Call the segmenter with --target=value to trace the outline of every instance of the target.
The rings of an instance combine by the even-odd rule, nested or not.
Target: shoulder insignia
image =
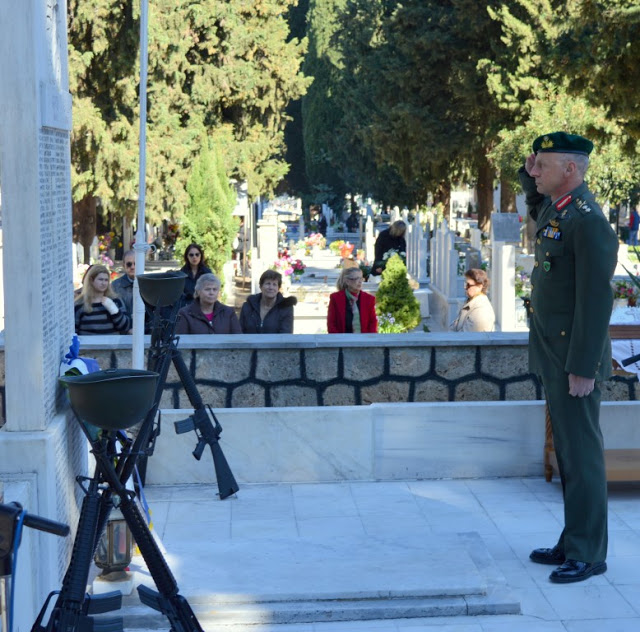
[[[569,194],[559,200],[556,204],[556,206],[557,210],[561,210],[566,206],[572,201],[572,196]]]
[[[592,211],[592,210],[586,201],[581,198],[576,198],[576,205],[579,210],[584,213],[588,213]]]

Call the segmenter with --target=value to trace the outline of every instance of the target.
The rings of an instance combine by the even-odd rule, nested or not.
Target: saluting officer
[[[607,490],[602,436],[599,421],[601,394],[598,383],[611,375],[611,351],[608,331],[613,299],[611,281],[616,265],[618,245],[616,236],[584,181],[594,143],[578,135],[556,132],[538,137],[533,144],[533,152],[518,173],[525,193],[528,211],[536,223],[535,257],[530,312],[529,362],[531,371],[540,377],[546,394],[564,497],[564,528],[555,547],[534,550],[530,555],[531,561],[559,566],[550,574],[550,581],[558,583],[578,582],[606,571],[607,535]]]

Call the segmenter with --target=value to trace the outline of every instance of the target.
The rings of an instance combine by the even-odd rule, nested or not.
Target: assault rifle
[[[156,306],[151,317],[151,343],[148,356],[147,369],[160,374],[158,393],[153,411],[155,416],[166,380],[170,364],[174,366],[193,409],[193,416],[174,423],[176,434],[182,434],[194,430],[198,440],[193,455],[199,461],[207,444],[210,447],[215,469],[219,495],[222,500],[237,492],[239,488],[219,443],[222,428],[209,405],[205,405],[188,368],[177,346],[179,338],[174,334],[180,305],[177,287],[181,294],[185,276],[182,272],[138,275],[140,293],[147,304]],[[159,432],[159,426],[150,438],[151,444],[148,455],[153,453],[153,444]],[[141,477],[144,483],[145,466],[139,467]]]

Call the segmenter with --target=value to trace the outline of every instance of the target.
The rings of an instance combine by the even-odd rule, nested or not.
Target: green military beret
[[[589,155],[593,148],[593,143],[587,139],[578,135],[561,132],[555,132],[537,137],[533,143],[533,153],[541,152],[546,153],[571,153]]]

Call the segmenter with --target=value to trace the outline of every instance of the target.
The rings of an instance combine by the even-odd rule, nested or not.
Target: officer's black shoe
[[[534,562],[542,564],[555,565],[557,566],[562,564],[565,560],[564,552],[560,550],[557,545],[552,548],[541,548],[533,550],[530,555],[530,559]]]
[[[583,581],[594,575],[598,575],[604,573],[607,569],[606,562],[589,563],[567,559],[562,565],[551,573],[549,577],[550,581],[556,583],[569,583]]]

